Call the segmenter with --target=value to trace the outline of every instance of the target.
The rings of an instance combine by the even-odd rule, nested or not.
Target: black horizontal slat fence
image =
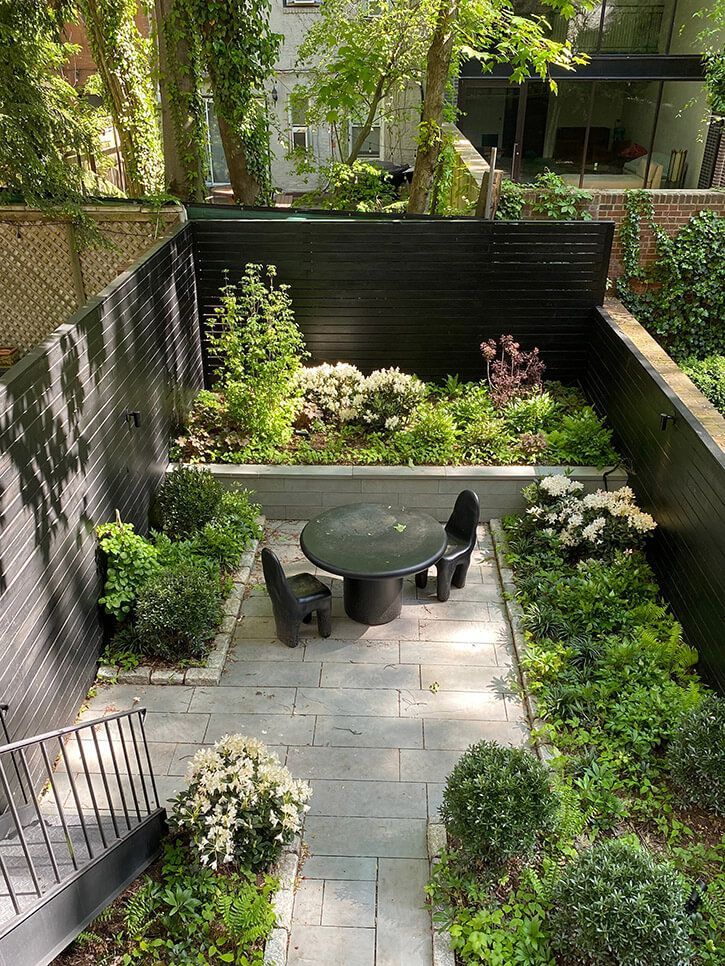
[[[184,225],[162,242],[0,379],[2,453],[0,467],[0,701],[9,703],[9,731],[15,739],[64,725],[73,718],[95,671],[102,633],[95,604],[98,594],[94,526],[119,510],[123,519],[145,528],[150,494],[166,467],[170,431],[180,409],[203,384],[191,231]],[[130,429],[125,412],[140,412],[141,426]]]
[[[524,348],[540,347],[551,378],[578,381],[585,367],[592,306],[602,304],[613,226],[605,222],[492,222],[475,219],[422,220],[268,217],[193,221],[201,321],[209,317],[225,279],[237,282],[248,262],[276,265],[279,281],[289,283],[296,315],[311,353],[311,363],[349,361],[365,371],[394,365],[428,379],[440,379],[450,372],[467,379],[480,378],[483,369],[478,345],[485,339],[512,332]],[[207,365],[207,380],[212,381],[212,365]]]
[[[713,685],[725,692],[725,454],[702,420],[722,433],[723,421],[647,334],[615,303],[611,311],[595,310],[589,364],[585,386],[600,410],[605,412],[616,433],[620,450],[625,453],[631,470],[630,481],[642,506],[656,518],[658,526],[649,554],[666,595],[691,644],[698,649],[702,671]],[[663,428],[662,415],[671,417]],[[679,393],[674,387],[675,382],[683,387]]]

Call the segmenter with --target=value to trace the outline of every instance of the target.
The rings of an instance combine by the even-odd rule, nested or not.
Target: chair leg
[[[298,646],[299,642],[299,621],[296,619],[285,619],[283,621],[276,620],[276,626],[277,636],[281,642],[290,648],[294,648]]]
[[[454,566],[446,562],[442,561],[437,564],[437,599],[442,602],[446,601],[450,598],[451,584],[454,571]]]
[[[423,589],[427,586],[428,576],[428,571],[426,570],[420,572],[415,575],[415,583],[417,588]]]
[[[460,590],[465,587],[467,574],[471,560],[470,556],[456,566],[452,581],[452,585]]]
[[[302,622],[306,624],[310,624],[312,621],[312,612],[311,612],[307,614],[302,618]]]
[[[317,608],[317,616],[318,630],[321,637],[326,638],[330,637],[332,630],[332,621],[331,617],[332,603],[331,598]]]

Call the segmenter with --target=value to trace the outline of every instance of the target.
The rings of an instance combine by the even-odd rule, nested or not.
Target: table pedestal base
[[[381,625],[389,622],[400,616],[402,605],[403,578],[365,579],[357,579],[344,577],[343,594],[345,612],[350,618],[358,622],[369,625]]]

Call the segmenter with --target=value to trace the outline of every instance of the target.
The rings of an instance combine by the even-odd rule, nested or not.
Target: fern
[[[148,879],[141,888],[128,899],[125,915],[125,928],[132,936],[137,936],[146,932],[156,916],[158,905],[158,887]]]
[[[227,930],[241,946],[253,945],[260,939],[266,937],[273,927],[276,920],[275,913],[265,892],[260,892],[255,884],[248,883],[241,886],[236,896],[218,895],[219,912]]]

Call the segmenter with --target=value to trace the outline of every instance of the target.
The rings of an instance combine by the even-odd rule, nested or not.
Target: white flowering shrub
[[[364,381],[359,398],[360,420],[374,430],[395,430],[404,428],[409,422],[412,413],[425,397],[427,392],[426,386],[418,377],[403,372],[397,368],[375,370]]]
[[[325,363],[319,366],[299,369],[296,375],[296,384],[306,403],[316,407],[320,412],[324,420],[340,425],[354,420],[358,417],[362,400],[362,388],[366,378],[355,366],[345,363],[329,364]]]
[[[627,485],[611,492],[600,490],[583,496],[583,484],[562,475],[552,475],[525,488],[523,492],[528,504],[526,512],[526,529],[537,532],[577,555],[589,557],[608,556],[619,550],[623,551],[641,548],[645,538],[657,527],[653,517],[639,509],[635,503],[633,491]]]
[[[188,834],[203,863],[215,869],[233,863],[255,870],[266,869],[278,856],[282,847],[299,831],[311,792],[309,784],[295,779],[262,742],[236,734],[223,737],[213,747],[200,749],[193,757],[187,771],[188,788],[179,794],[173,804],[171,823],[177,830]]]

